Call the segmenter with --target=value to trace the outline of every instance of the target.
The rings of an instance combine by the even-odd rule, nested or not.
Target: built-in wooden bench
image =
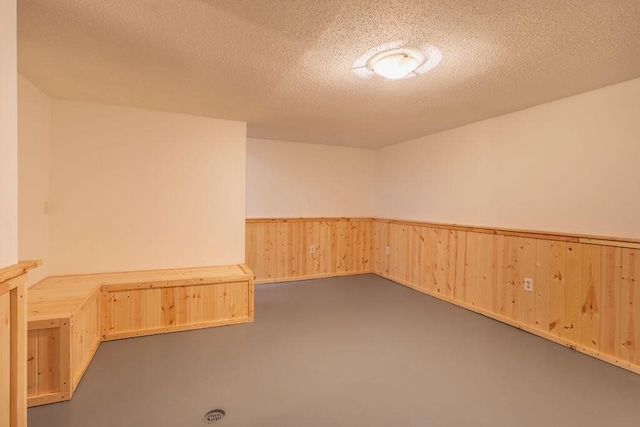
[[[101,341],[249,322],[254,319],[253,274],[247,265],[238,265],[165,270],[49,277],[32,287],[28,293],[28,348],[27,352],[28,388],[28,406],[34,406],[70,399]]]

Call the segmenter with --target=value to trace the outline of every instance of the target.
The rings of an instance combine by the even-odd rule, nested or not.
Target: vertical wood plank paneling
[[[507,283],[510,301],[507,302],[511,305],[506,309],[507,317],[510,319],[517,319],[520,308],[521,302],[519,298],[520,292],[519,286],[521,277],[521,273],[519,241],[519,237],[510,236],[506,236],[507,241],[508,255]]]
[[[171,287],[166,287],[161,289],[162,301],[162,327],[169,327],[174,326],[176,321],[175,298],[175,288]]]
[[[362,246],[361,256],[359,262],[359,266],[358,273],[370,272],[372,268],[371,262],[372,256],[372,233],[373,223],[370,219],[366,221],[360,221],[359,224],[360,224],[359,229],[362,230],[362,235],[361,248]]]
[[[524,325],[535,326],[535,289],[537,281],[536,272],[536,265],[537,243],[535,239],[525,238],[517,238],[516,242],[519,271],[519,275],[513,278],[517,289],[516,298],[518,305],[517,316],[515,320]],[[524,290],[524,278],[531,278],[534,282],[534,292]]]
[[[121,291],[119,292],[114,292],[112,297],[113,311],[112,324],[113,322],[113,331],[116,333],[131,331],[131,306],[130,291]]]
[[[351,233],[349,240],[351,248],[345,255],[347,262],[344,269],[341,273],[360,273],[371,270],[372,223],[371,221],[352,221],[347,223]],[[340,246],[341,240],[338,235],[336,245]],[[341,225],[341,222],[336,223]]]
[[[311,224],[307,238],[308,237],[309,241],[315,243],[315,251],[310,257],[311,264],[310,269],[313,275],[321,275],[322,270],[321,265],[323,261],[323,256],[325,252],[325,247],[327,242],[322,240],[321,230],[322,228],[322,222],[318,221]]]
[[[425,273],[426,266],[424,264],[427,259],[426,252],[426,239],[423,227],[414,226],[412,227],[411,240],[411,258],[410,262],[411,266],[411,273],[409,281],[411,283],[422,289],[426,286]]]
[[[59,363],[53,367],[58,369],[59,389],[60,390],[68,395],[71,393],[72,381],[72,352],[73,352],[71,336],[71,327],[72,319],[62,319],[60,322],[58,343],[59,359]]]
[[[27,401],[26,392],[27,388],[26,381],[26,359],[27,321],[26,317],[27,307],[27,298],[25,285],[26,279],[26,275],[22,275],[12,280],[19,284],[9,292],[10,298],[10,322],[11,326],[10,335],[10,392],[11,396],[10,401],[10,427],[26,427],[27,405]]]
[[[390,250],[391,240],[391,224],[386,223],[383,229],[383,238],[384,245],[382,248],[383,253],[382,258],[383,262],[382,266],[382,270],[385,274],[390,275],[392,266],[391,261],[391,254]]]
[[[276,232],[274,224],[265,224],[263,231],[263,252],[262,252],[264,260],[264,270],[266,278],[272,278],[277,276],[275,269],[276,258],[275,257],[274,249],[276,237]]]
[[[215,320],[229,319],[230,315],[230,303],[229,284],[225,283],[213,285],[215,288],[216,301],[215,310]]]
[[[295,255],[301,246],[299,228],[300,223],[290,222],[286,223],[287,230],[286,253],[286,259],[287,271],[295,276],[299,274],[300,268],[300,257],[293,256]],[[247,228],[251,229],[252,227],[247,224]]]
[[[377,221],[372,223],[372,251],[371,255],[372,265],[372,272],[380,274],[383,272],[382,265],[382,256],[384,256],[384,248],[382,236],[382,229],[384,226],[384,224]]]
[[[637,284],[640,280],[640,250],[630,249],[622,249],[621,307],[621,312],[620,316],[621,324],[621,343],[620,356],[627,361],[636,364],[640,364],[640,291]]]
[[[274,230],[273,234],[274,238],[273,245],[274,257],[273,261],[274,265],[273,270],[275,277],[279,277],[282,275],[286,274],[287,268],[287,242],[288,238],[287,227],[286,223],[276,223],[274,226]]]
[[[229,293],[229,313],[227,319],[234,319],[238,317],[246,317],[246,309],[247,305],[246,301],[246,285],[239,283],[236,283],[228,285]]]
[[[296,225],[297,238],[295,239],[298,243],[297,250],[292,256],[299,260],[299,273],[296,277],[308,277],[312,275],[312,273],[309,269],[310,264],[311,266],[310,257],[312,256],[309,252],[309,243],[307,230],[310,225],[306,222],[298,222]],[[256,272],[256,280],[260,280],[271,279],[261,274],[263,273]],[[248,264],[251,269],[255,270],[252,265]]]
[[[616,357],[620,357],[621,335],[621,318],[622,260],[622,248],[614,247],[602,246],[602,264],[601,295],[601,335],[600,350],[604,353]]]
[[[465,273],[466,275],[465,264],[467,249],[467,232],[461,231],[455,231],[456,237],[456,246],[455,269],[454,278],[455,282],[454,287],[454,296],[456,301],[463,302],[465,297],[464,293]]]
[[[334,272],[338,263],[338,259],[337,228],[337,222],[332,221],[328,221],[324,223],[325,225],[325,237],[328,241],[329,254],[324,256],[323,274],[327,274],[330,272]],[[357,237],[357,233],[353,233],[350,224],[348,230],[350,240],[348,253],[350,254],[349,260],[353,260],[357,249],[353,244],[353,239]],[[350,269],[347,267],[343,273],[348,273]]]
[[[88,342],[89,338],[87,332],[88,328],[86,324],[86,320],[82,314],[81,312],[73,318],[70,330],[71,336],[70,340],[72,341],[71,350],[71,359],[70,363],[72,367],[80,366],[82,360],[82,356],[85,346]]]
[[[251,321],[253,314],[253,302],[252,281],[245,276],[227,282],[189,285],[164,286],[160,288],[145,287],[141,289],[132,283],[132,291],[125,291],[121,289],[109,290],[108,286],[103,290],[108,294],[120,294],[116,297],[102,296],[112,304],[121,301],[123,293],[128,292],[133,294],[142,293],[135,297],[145,303],[131,306],[145,311],[141,317],[145,320],[126,330],[122,328],[109,330],[103,338],[108,340],[128,337],[222,325],[247,321]],[[121,315],[126,317],[136,318],[140,315],[120,310],[112,310],[115,316]],[[118,326],[130,320],[117,318],[108,320]]]
[[[582,272],[582,259],[583,245],[578,243],[568,243],[565,261],[565,308],[564,306],[565,319],[564,326],[560,336],[572,342],[579,343],[581,338],[581,327],[582,323],[581,319],[582,301]]]
[[[245,262],[250,259],[253,264],[257,263],[258,257],[262,257],[262,253],[258,251],[257,238],[256,233],[257,227],[251,227],[245,226]]]
[[[351,240],[351,225],[345,222],[338,222],[336,225],[336,250],[335,267],[334,271],[338,273],[346,273],[348,270],[348,265],[356,257],[355,248],[350,248]]]
[[[516,306],[516,302],[514,293],[515,289],[515,285],[513,282],[513,262],[518,260],[512,252],[512,238],[507,236],[497,236],[496,266],[496,280],[497,294],[496,298],[497,308],[497,313],[501,316],[508,318],[515,318],[514,309]]]
[[[418,227],[421,251],[419,255],[423,258],[419,261],[420,267],[420,278],[418,284],[419,289],[429,292],[436,292],[438,284],[437,283],[436,271],[437,267],[436,262],[438,232],[436,228],[430,227]]]
[[[0,378],[3,378],[0,382],[0,425],[5,426],[10,426],[11,416],[10,406],[11,398],[11,392],[9,379],[11,375],[11,361],[10,344],[11,340],[10,309],[10,296],[8,292],[0,295]]]
[[[535,291],[536,295],[535,308],[535,328],[546,333],[550,331],[551,320],[550,313],[550,309],[552,298],[552,291],[554,284],[552,266],[553,246],[553,242],[545,240],[538,240],[536,247],[536,274]]]
[[[372,247],[372,226],[373,224],[371,220],[367,220],[363,221],[352,221],[348,222],[351,229],[353,250],[351,252],[355,255],[351,257],[347,253],[347,258],[348,262],[346,268],[346,273],[357,273],[370,272],[372,268],[372,261],[371,257]],[[339,240],[335,244],[339,244]]]
[[[475,307],[485,310],[495,310],[497,305],[497,289],[494,278],[496,274],[496,265],[493,261],[494,248],[497,244],[496,236],[486,234],[469,232],[467,238],[466,270],[464,289],[465,287],[465,302]]]
[[[131,312],[131,317],[130,324],[132,330],[138,330],[146,328],[147,313],[146,306],[146,298],[145,291],[140,289],[130,290]]]
[[[400,274],[404,281],[408,281],[412,274],[413,263],[409,261],[412,259],[412,239],[414,232],[413,233],[414,226],[405,226],[401,228],[403,234],[399,241],[400,249],[400,254],[396,261],[399,268]]]
[[[194,285],[187,288],[187,324],[194,324],[201,323],[204,321],[203,298],[202,299],[203,285]]]
[[[143,291],[145,295],[144,314],[144,323],[147,329],[151,329],[160,328],[162,325],[163,310],[162,301],[162,289],[147,289]]]
[[[447,285],[446,280],[447,275],[446,272],[448,255],[447,253],[449,246],[449,236],[447,230],[436,228],[434,231],[434,242],[435,246],[434,261],[432,268],[432,271],[434,279],[434,291],[440,294],[445,294]]]
[[[387,271],[390,276],[403,280],[400,272],[399,263],[402,252],[402,238],[403,230],[401,225],[397,224],[389,224],[389,236],[388,241],[389,250]]]
[[[100,295],[96,294],[72,318],[73,324],[71,330],[71,335],[70,339],[73,352],[72,357],[70,370],[74,389],[78,383],[93,355],[101,339],[100,334],[100,328],[98,323],[99,313]],[[61,349],[65,344],[61,339]],[[63,328],[60,332],[64,332]]]
[[[548,332],[558,337],[562,337],[565,329],[565,320],[566,280],[566,266],[567,242],[551,242],[551,285],[549,315],[550,323]]]
[[[597,245],[583,245],[582,276],[582,294],[583,302],[581,312],[581,344],[586,347],[598,350],[600,349],[601,321],[600,315],[601,297],[602,263],[602,247]]]
[[[266,268],[265,264],[268,256],[265,244],[265,230],[266,224],[262,223],[257,223],[250,227],[245,228],[253,230],[253,234],[254,240],[246,247],[250,248],[255,245],[255,251],[249,249],[246,253],[255,255],[255,258],[247,258],[246,261],[260,271],[266,276]]]
[[[410,260],[410,238],[409,240],[411,226],[405,225],[400,225],[396,228],[397,233],[392,240],[391,249],[393,267],[396,275],[401,280],[406,281],[408,278],[409,269],[411,264]]]
[[[467,233],[467,243],[465,261],[465,278],[463,286],[464,302],[473,306],[479,306],[480,298],[478,295],[480,286],[477,285],[479,282],[478,278],[480,273],[479,263],[480,237],[479,233],[471,233]]]
[[[236,307],[236,312],[238,315],[238,317],[251,317],[251,308],[248,302],[251,298],[250,289],[252,286],[248,281],[240,286],[242,293],[240,297],[241,301],[240,307]]]
[[[38,350],[38,392],[41,394],[52,393],[60,390],[60,358],[61,354],[60,347],[60,328],[40,329],[38,336],[38,342],[37,346]]]
[[[369,219],[324,219],[248,221],[246,225],[246,262],[256,275],[256,282],[267,282],[370,272],[373,268],[372,249],[375,239],[380,239],[374,235],[373,222]],[[315,248],[315,253],[309,253],[309,248],[312,244]],[[378,268],[383,259],[378,258]]]
[[[216,285],[208,284],[202,286],[203,302],[203,317],[205,322],[212,322],[217,320],[216,310],[217,304],[217,294]]]
[[[307,244],[305,247],[305,251],[308,251],[309,247],[313,245],[315,249],[314,253],[308,252],[306,268],[307,273],[311,276],[315,276],[319,274],[319,267],[318,256],[320,252],[318,248],[320,246],[319,237],[319,222],[306,222],[306,238],[305,240]]]
[[[187,325],[187,303],[188,299],[187,295],[188,287],[186,286],[179,286],[174,288],[174,294],[175,316],[175,325]]]
[[[38,353],[38,346],[37,348],[39,331],[37,330],[28,330],[27,347],[27,396],[32,396],[38,394],[38,359],[37,361]]]

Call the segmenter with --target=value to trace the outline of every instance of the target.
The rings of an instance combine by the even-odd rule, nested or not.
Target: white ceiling
[[[423,1],[361,0],[18,0],[18,33],[19,71],[52,97],[122,105],[246,121],[250,137],[366,147],[378,147],[426,135],[630,79],[640,77],[640,0],[427,0]],[[415,47],[432,44],[442,52],[441,64],[423,75],[404,80],[364,79],[351,72],[355,61],[370,49],[393,42]]]

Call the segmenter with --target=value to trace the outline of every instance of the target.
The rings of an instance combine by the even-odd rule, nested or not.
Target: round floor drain
[[[217,422],[223,419],[225,415],[225,411],[221,409],[216,409],[210,411],[205,414],[204,418],[204,422],[209,423],[209,424]]]

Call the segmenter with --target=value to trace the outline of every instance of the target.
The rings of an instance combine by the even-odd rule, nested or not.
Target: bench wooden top
[[[175,269],[76,275],[48,277],[39,282],[28,290],[28,320],[32,321],[68,317],[82,306],[89,299],[105,285],[116,287],[155,287],[200,284],[253,279],[253,273],[244,264],[236,265]]]

